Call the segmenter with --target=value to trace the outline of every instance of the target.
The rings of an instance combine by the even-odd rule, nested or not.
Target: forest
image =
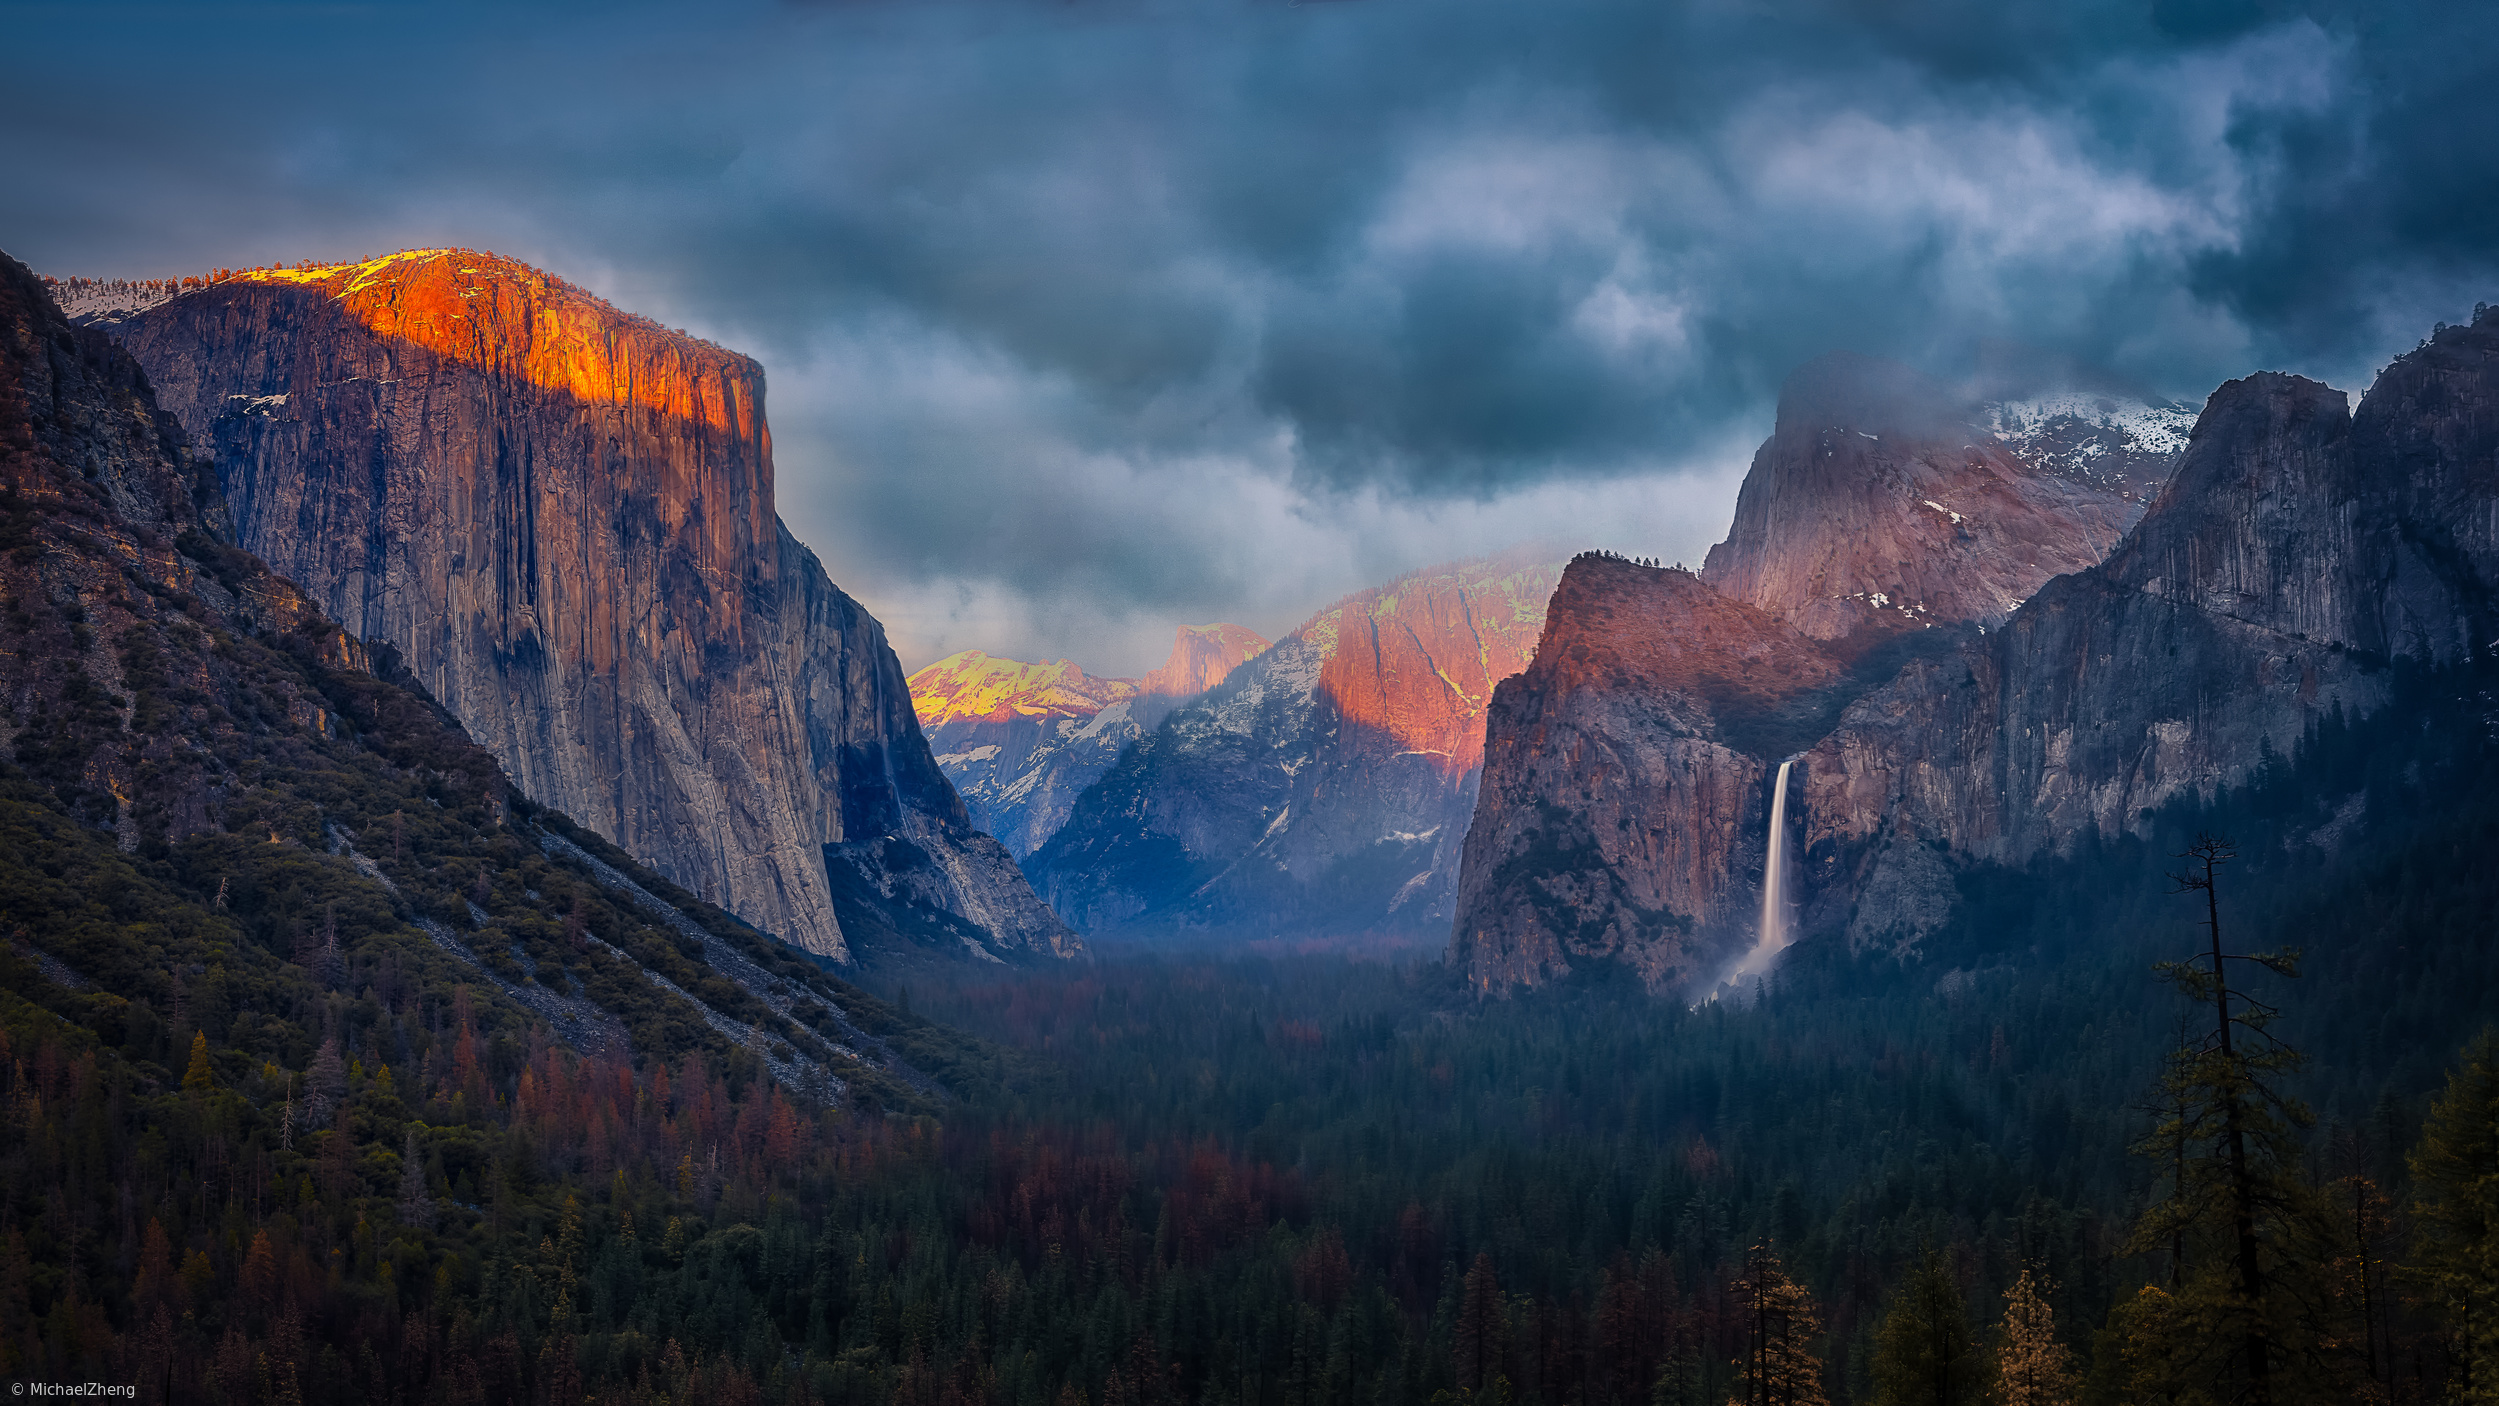
[[[1064,970],[919,975],[872,994],[810,969],[825,1002],[938,1078],[933,1089],[864,1069],[845,1098],[815,1099],[773,1080],[762,1051],[660,1010],[634,1020],[629,1051],[579,1054],[485,981],[356,900],[356,871],[316,846],[209,837],[125,853],[17,766],[0,783],[0,894],[10,918],[0,986],[0,1368],[16,1379],[138,1383],[148,1399],[216,1401],[1016,1403],[1020,1406],[1817,1402],[2475,1401],[2490,1389],[2499,1046],[2489,1034],[2499,808],[2488,679],[2451,673],[2408,680],[2402,705],[2358,725],[2334,718],[2245,787],[2022,871],[1970,871],[1956,925],[1905,961],[1808,940],[1753,1003],[1686,1009],[1600,978],[1481,1002],[1435,964],[1139,942]],[[597,975],[580,939],[665,944],[566,866],[496,825],[450,756],[337,752],[296,757],[285,786],[327,785],[321,814],[269,811],[273,840],[343,824],[412,903],[493,921],[514,959]],[[2194,845],[2223,834],[2236,845],[2212,872],[2229,989],[2215,986]],[[340,688],[303,650],[243,639],[225,648]],[[2358,804],[2372,818],[2319,865],[2315,829]],[[760,963],[804,964],[714,912]]]

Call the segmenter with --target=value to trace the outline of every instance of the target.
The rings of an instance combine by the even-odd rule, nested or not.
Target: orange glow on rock
[[[473,250],[406,250],[363,262],[232,272],[215,281],[316,286],[375,334],[414,344],[459,362],[573,396],[586,403],[637,407],[705,425],[742,440],[764,434],[758,401],[763,373],[752,359],[621,310],[565,281],[515,261]]]
[[[1420,572],[1346,599],[1304,629],[1331,631],[1333,639],[1318,685],[1346,720],[1387,735],[1403,752],[1427,756],[1441,772],[1456,778],[1483,762],[1486,711],[1497,683],[1524,670],[1532,659],[1562,563],[1526,560],[1517,554]]]

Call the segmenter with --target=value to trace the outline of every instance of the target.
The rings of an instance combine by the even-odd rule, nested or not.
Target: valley
[[[880,623],[778,519],[761,366],[495,255],[426,250],[164,283],[56,284],[1,266],[1,962],[0,1363],[22,1377],[133,1382],[149,1399],[1494,1406],[1978,1397],[2040,1361],[2046,1400],[2441,1400],[2479,1369],[2470,1189],[2487,1153],[2496,838],[2499,315],[2439,329],[2360,398],[2278,372],[2225,383],[2200,410],[2063,387],[1979,399],[1886,361],[1838,354],[1799,367],[1702,568],[1539,545],[1425,567],[1332,601],[1272,641],[1237,623],[1178,625],[1166,663],[1135,679],[963,650],[906,674]],[[2227,924],[2245,1055],[2206,1040],[2211,978],[2163,982],[2208,936],[2170,873],[2216,835],[2231,842],[2210,918]]]

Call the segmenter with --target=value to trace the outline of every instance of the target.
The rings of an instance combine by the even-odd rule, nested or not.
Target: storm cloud
[[[757,354],[770,368],[783,512],[917,663],[959,646],[1141,671],[1178,622],[1232,617],[1273,634],[1334,595],[1412,566],[1534,537],[1691,560],[1723,529],[1736,479],[1790,367],[1841,346],[1966,375],[1984,342],[2014,342],[2188,401],[2254,368],[2295,369],[2358,391],[2383,362],[2499,288],[2499,37],[2479,7],[2153,3],[1697,4],[1371,0],[1321,4],[861,0],[847,4],[535,9],[306,5],[21,8],[0,117],[13,168],[0,193],[0,244],[47,273],[142,276],[450,242],[530,258],[636,309]]]

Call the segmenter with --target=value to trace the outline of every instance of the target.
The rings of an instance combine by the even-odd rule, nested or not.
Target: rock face
[[[1997,629],[1922,632],[1951,646],[1917,650],[1887,679],[1867,678],[1880,652],[1853,658],[1849,680],[1711,712],[1720,740],[1761,719],[1776,747],[1736,747],[1757,769],[1701,751],[1685,685],[1631,667],[1576,679],[1544,659],[1496,703],[1484,805],[1477,814],[1453,948],[1487,989],[1545,978],[1576,954],[1626,963],[1662,990],[1706,973],[1748,937],[1741,914],[1711,899],[1759,873],[1761,766],[1800,750],[1788,804],[1803,847],[1804,930],[1907,953],[1951,911],[1955,867],[1977,860],[2016,862],[2099,832],[2131,831],[2166,801],[2242,779],[2270,753],[2292,754],[2327,712],[2365,713],[2388,698],[2395,660],[2451,664],[2499,640],[2499,316],[2479,310],[2471,328],[2447,328],[2384,371],[2355,415],[2341,391],[2270,372],[2225,385],[2208,402],[2184,454],[2133,531],[2098,565],[2047,581]],[[1567,580],[1548,625],[1547,650],[1588,643],[1595,659],[1632,654],[1622,608],[1609,620]],[[1684,967],[1622,938],[1654,910],[1690,922],[1695,952]],[[1645,826],[1680,832],[1684,848],[1710,852],[1733,823],[1738,833],[1676,888],[1669,842],[1632,843]],[[1580,783],[1564,759],[1571,749],[1606,769],[1645,766],[1661,779],[1648,786]],[[1724,578],[1758,592],[1813,576],[1758,559]],[[1754,811],[1707,799],[1751,776]],[[1788,595],[1807,624],[1827,596]],[[1659,599],[1649,612],[1668,621],[1690,604]],[[1690,780],[1667,782],[1666,758],[1684,759]],[[1672,921],[1657,919],[1660,949],[1676,946]]]
[[[1094,678],[1068,660],[1033,665],[969,650],[928,665],[908,679],[916,708],[941,768],[961,793],[972,821],[1020,857],[1032,853],[1064,824],[1078,795],[1111,769],[1123,748],[1186,699],[1221,681],[1235,666],[1266,649],[1269,642],[1243,626],[1222,624],[1179,627],[1168,662],[1137,681]]]
[[[1556,595],[1533,667],[1499,691],[1492,711],[1483,792],[1467,838],[1451,951],[1480,991],[1539,983],[1591,962],[1626,966],[1654,991],[1706,988],[1756,939],[1772,779],[1780,763],[1830,736],[1872,690],[1956,656],[1958,646],[2006,620],[2052,577],[2096,563],[2140,517],[2184,442],[2175,409],[2100,397],[2048,396],[2013,404],[1973,405],[1905,367],[1843,354],[1801,368],[1784,389],[1774,433],[1754,457],[1728,538],[1712,550],[1699,577],[1592,555],[1575,561]],[[1900,916],[1923,921],[1937,864],[1909,845],[1881,873]],[[1790,822],[1807,836],[1805,794],[1823,775],[1809,762],[1791,779]],[[1826,845],[1817,893],[1839,891]]]
[[[919,733],[901,671],[876,621],[836,587],[776,518],[762,371],[752,360],[632,317],[546,274],[490,255],[438,249],[343,265],[235,274],[124,316],[113,328],[196,439],[212,447],[242,543],[307,588],[353,634],[386,639],[534,799],[567,811],[676,881],[807,950],[849,962],[848,922],[996,954],[1065,953],[1068,937],[994,842],[976,832]]]
[[[1265,934],[1286,927],[1345,932],[1432,931],[1449,920],[1462,839],[1482,764],[1483,717],[1496,683],[1527,665],[1560,565],[1519,554],[1434,568],[1337,602],[1134,742],[1025,866],[1052,904],[1080,926],[1197,926]]]
[[[2499,635],[2499,317],[2486,311],[2386,368],[2354,416],[2342,391],[2272,372],[2228,384],[2213,396],[2175,476],[2138,529],[2099,569],[2051,584],[2004,629],[1865,698],[1808,760],[1809,873],[1821,874],[1831,921],[1839,894],[1879,874],[1908,840],[1953,854],[2009,861],[2068,844],[2089,828],[2122,832],[2169,799],[2243,779],[2268,751],[2291,755],[2326,712],[2366,713],[2386,700],[2397,658],[2432,666],[2460,662]],[[1915,941],[1916,925],[1860,903],[1849,930],[1858,941]]]
[[[0,864],[11,944],[55,981],[84,990],[106,1050],[129,1034],[124,1013],[145,1008],[192,1014],[163,1034],[179,1050],[195,1032],[239,1058],[311,1044],[321,1034],[284,1016],[324,1012],[328,993],[381,992],[404,1007],[455,1006],[474,1033],[617,1059],[698,1051],[716,1062],[753,1050],[777,1087],[822,1101],[849,1095],[932,1113],[944,1091],[870,1031],[893,1018],[872,999],[670,884],[553,810],[531,806],[445,709],[411,685],[388,645],[367,648],[324,617],[310,597],[234,544],[211,462],[192,453],[132,358],[98,330],[73,326],[24,267],[0,253],[0,755],[14,764],[0,798]],[[90,895],[108,894],[115,913],[102,923]],[[335,1022],[357,1048],[353,1014]]]
[[[1267,649],[1271,642],[1245,627],[1227,622],[1200,626],[1182,626],[1176,631],[1173,649],[1166,663],[1136,681],[1139,695],[1181,699],[1195,697],[1220,683],[1235,667]]]
[[[1751,922],[1770,806],[1764,778],[1777,762],[1759,754],[1747,729],[1782,706],[1844,684],[1847,671],[1822,643],[1712,588],[1692,573],[1592,554],[1575,559],[1562,575],[1533,664],[1495,691],[1481,795],[1465,845],[1451,955],[1479,992],[1539,983],[1588,960],[1622,963],[1654,989],[1687,987],[1708,975],[1701,965]]]
[[[1869,640],[1942,621],[1999,624],[2047,579],[2097,563],[2135,522],[2183,441],[2183,412],[2064,396],[2016,405],[1970,406],[1905,366],[1839,353],[1800,368],[1783,389],[1774,433],[1760,449],[1741,490],[1729,538],[1710,551],[1702,575],[1712,586],[1785,620],[1813,638]]]

